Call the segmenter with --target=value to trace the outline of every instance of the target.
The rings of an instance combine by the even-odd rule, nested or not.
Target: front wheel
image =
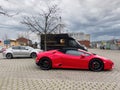
[[[39,65],[42,70],[48,70],[52,68],[52,63],[50,59],[48,58],[42,58],[40,61]]]
[[[102,71],[104,69],[104,65],[102,61],[98,59],[92,59],[94,60],[90,61],[89,65],[89,69],[93,71]]]
[[[31,57],[34,58],[36,58],[37,54],[36,56],[36,53],[31,53]]]

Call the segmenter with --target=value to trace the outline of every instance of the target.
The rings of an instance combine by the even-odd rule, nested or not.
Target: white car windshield
[[[27,46],[26,49],[33,50],[31,49],[35,49],[34,48]]]

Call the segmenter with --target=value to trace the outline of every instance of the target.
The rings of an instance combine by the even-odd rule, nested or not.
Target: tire
[[[102,71],[104,69],[104,65],[102,61],[99,59],[94,59],[90,61],[89,65],[89,69],[92,71]]]
[[[12,54],[10,53],[9,52],[6,56],[7,59],[9,59],[13,58]]]
[[[36,53],[31,53],[31,57],[34,58],[36,58],[37,54],[36,56]]]
[[[50,59],[48,58],[43,58],[41,59],[40,60],[39,65],[42,70],[48,70],[52,68],[52,63]]]

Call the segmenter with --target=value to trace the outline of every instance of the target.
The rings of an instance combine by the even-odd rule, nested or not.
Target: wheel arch
[[[6,55],[8,54],[12,54],[13,57],[13,53],[11,52],[7,52]]]
[[[37,55],[37,53],[36,52],[32,52],[31,51],[30,56],[34,53]]]
[[[35,52],[31,52],[30,55],[33,53],[37,53]]]
[[[50,57],[44,56],[40,58],[38,63],[41,63],[39,62],[43,59],[47,59],[46,58],[50,60],[52,64],[52,61]]]

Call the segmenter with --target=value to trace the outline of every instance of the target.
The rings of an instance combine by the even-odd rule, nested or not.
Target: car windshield
[[[69,40],[69,46],[76,47],[77,46],[78,48],[79,44],[79,43],[74,40]]]
[[[85,56],[90,56],[92,54],[85,51],[82,51],[83,52]],[[80,51],[81,53],[81,51],[79,48],[78,51]]]
[[[31,49],[29,50],[35,49],[29,46],[27,46],[26,49]]]

